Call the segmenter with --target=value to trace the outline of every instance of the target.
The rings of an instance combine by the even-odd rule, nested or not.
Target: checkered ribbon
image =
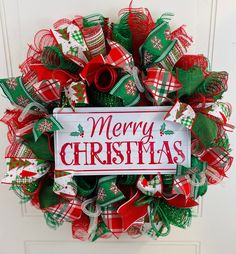
[[[45,209],[45,211],[50,212],[52,216],[56,221],[60,223],[63,222],[73,222],[80,219],[82,213],[81,206],[82,201],[78,198],[76,198],[67,203],[58,204],[58,205],[51,207]]]
[[[181,87],[181,85],[178,81],[171,73],[171,72],[167,71],[164,69],[153,67],[155,68],[149,68],[148,70],[147,77],[143,82],[146,88],[151,94],[156,104],[156,105],[160,105],[164,102],[167,101],[168,94],[172,92],[178,91]]]

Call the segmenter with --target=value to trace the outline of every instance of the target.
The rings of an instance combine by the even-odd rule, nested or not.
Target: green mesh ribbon
[[[197,88],[201,85],[204,80],[204,75],[203,75],[201,67],[196,66],[188,70],[178,69],[176,70],[176,74],[179,81],[182,85],[182,87],[178,92],[178,97],[186,96],[190,96],[196,92]]]
[[[104,26],[104,19],[103,15],[99,14],[90,14],[92,15],[88,15],[83,18],[83,24],[84,28],[92,27],[98,25],[96,24],[101,24],[99,25]]]
[[[194,124],[192,129],[195,134],[202,144],[207,148],[209,148],[212,144],[215,139],[216,139],[217,135],[217,131],[218,129],[216,123],[205,115],[201,113],[198,113]],[[203,127],[204,125],[204,129],[203,131]]]
[[[132,34],[130,28],[128,24],[128,15],[130,14],[124,14],[120,19],[120,20],[119,24],[112,24],[112,34],[113,40],[114,40],[120,44],[128,51],[131,53],[132,53]]]
[[[50,137],[45,135],[41,135],[37,140],[36,142],[35,142],[33,133],[29,133],[23,136],[24,142],[24,144],[30,148],[37,157],[43,160],[47,160],[54,161],[54,158],[50,148],[50,144],[49,142]]]
[[[180,228],[185,228],[189,226],[190,226],[192,217],[192,212],[190,208],[179,208],[172,206],[171,206],[168,204],[162,199],[160,199],[160,201],[159,205],[163,213],[164,213],[169,224],[171,224]]]
[[[49,179],[45,181],[39,192],[39,198],[40,208],[42,209],[57,205],[64,202],[64,199],[63,199],[59,196],[53,191],[53,180]]]
[[[47,69],[52,70],[62,69],[63,70],[68,71],[71,73],[76,73],[79,69],[78,64],[77,66],[74,62],[66,60],[63,54],[59,48],[54,46],[49,46],[51,47],[45,47],[42,53],[41,57],[41,61],[42,63]]]
[[[205,80],[201,86],[197,89],[197,93],[198,92],[209,97],[215,97],[215,99],[219,99],[221,98],[223,93],[227,90],[227,85],[228,73],[226,72],[212,72]]]
[[[88,89],[87,89],[89,101],[95,106],[100,107],[122,107],[123,105],[123,100],[120,98],[116,96],[105,93],[99,92],[96,88],[92,87],[88,87]]]

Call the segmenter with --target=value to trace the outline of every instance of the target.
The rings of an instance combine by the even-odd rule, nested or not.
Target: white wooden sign
[[[74,113],[69,107],[64,109],[56,108],[54,111],[54,117],[63,125],[63,130],[56,131],[55,136],[55,169],[58,171],[67,171],[76,175],[101,175],[124,174],[174,174],[176,171],[176,165],[179,164],[189,167],[191,153],[190,149],[191,139],[190,131],[186,128],[179,124],[163,120],[170,107],[130,107],[120,108],[116,108],[77,108]]]

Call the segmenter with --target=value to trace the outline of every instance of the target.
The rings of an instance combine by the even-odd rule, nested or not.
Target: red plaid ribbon
[[[212,147],[205,151],[200,155],[198,156],[200,160],[205,161],[212,167],[216,169],[222,170],[225,172],[229,169],[232,163],[233,159],[225,149],[221,147]]]
[[[190,197],[191,193],[192,186],[190,182],[190,180],[189,178],[185,176],[180,176],[182,177],[175,178],[174,181],[173,190],[172,194],[185,195],[183,196],[187,199]]]
[[[68,222],[72,222],[80,219],[81,215],[82,215],[81,204],[82,203],[80,199],[74,198],[76,199],[74,199],[67,203],[58,204],[58,205],[44,209],[49,212],[50,212],[53,218],[60,223],[63,222],[67,221]]]
[[[164,69],[153,67],[155,68],[149,68],[148,71],[146,80],[144,80],[144,83],[147,89],[152,95],[157,105],[159,105],[165,101],[166,101],[167,97],[170,92],[178,91],[181,87],[181,85],[178,81],[171,73],[172,72],[167,71]]]
[[[41,82],[37,83],[34,85],[34,89],[39,98],[43,101],[48,103],[54,101],[61,99],[60,98],[60,82],[59,84],[58,80],[55,80],[49,79],[51,80],[44,80]]]
[[[109,41],[109,46],[110,44],[111,49],[109,53],[106,57],[106,60],[105,60],[108,65],[117,66],[115,67],[123,68],[126,66],[130,65],[133,61],[132,55],[125,49],[119,44],[113,41]]]
[[[123,230],[123,223],[122,218],[117,212],[117,210],[114,205],[110,205],[102,209],[102,211],[101,215],[103,219],[104,222],[108,228],[117,238],[122,234]]]

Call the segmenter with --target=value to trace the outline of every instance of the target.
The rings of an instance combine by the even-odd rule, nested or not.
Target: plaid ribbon
[[[73,222],[80,219],[82,213],[81,206],[82,201],[78,198],[76,198],[67,203],[58,204],[58,205],[51,207],[45,209],[45,211],[50,212],[53,219],[54,218],[58,223],[67,222]]]
[[[192,188],[191,183],[189,177],[185,176],[181,176],[179,177],[175,177],[174,182],[172,194],[173,194],[183,195],[187,201],[188,198],[190,198]]]
[[[60,82],[57,80],[50,79],[48,80],[44,80],[33,85],[35,92],[42,101],[48,103],[55,101],[58,101],[60,98]]]
[[[221,147],[211,147],[203,152],[203,153],[195,155],[202,161],[206,161],[207,162],[209,166],[213,167],[214,169],[218,169],[223,171],[226,172],[230,167],[232,163],[233,159],[234,158],[230,156],[228,151]]]
[[[168,94],[175,91],[179,90],[181,87],[181,85],[175,77],[170,72],[160,68],[149,68],[147,72],[147,77],[144,81],[144,84],[149,92],[150,92],[155,101],[156,105],[160,105],[167,100]]]
[[[118,214],[117,209],[114,205],[110,205],[103,208],[102,207],[102,211],[101,216],[108,229],[109,229],[118,239],[124,230],[123,227],[123,222],[122,218],[120,214]]]

